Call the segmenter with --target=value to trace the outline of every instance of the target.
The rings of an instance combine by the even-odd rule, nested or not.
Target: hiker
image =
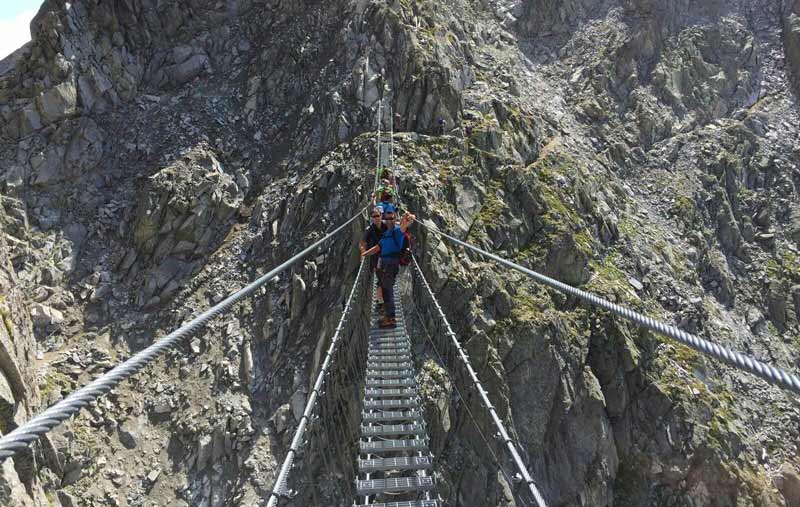
[[[396,187],[396,184],[394,172],[391,168],[386,168],[388,167],[384,166],[378,170],[378,180],[382,182],[387,179],[391,187]]]
[[[440,135],[444,135],[446,127],[445,126],[445,121],[442,117],[438,117],[438,130]]]
[[[379,328],[391,328],[396,327],[396,311],[394,297],[394,287],[395,279],[399,271],[400,259],[403,249],[406,229],[416,219],[412,213],[406,213],[402,216],[399,225],[395,223],[396,219],[396,210],[391,204],[384,208],[384,217],[386,224],[386,229],[382,234],[378,244],[364,251],[361,256],[379,254],[377,269],[383,296],[385,313],[383,317],[379,322]]]
[[[377,188],[372,200],[372,205],[378,205],[384,208],[384,214],[387,205],[391,205],[395,204],[395,192],[388,179],[383,179],[380,186]]]
[[[362,237],[359,243],[359,249],[362,257],[367,250],[377,245],[382,235],[386,230],[386,225],[382,222],[383,208],[380,206],[375,206],[370,213],[371,220],[370,225],[366,228]],[[382,289],[380,285],[380,280],[376,273],[378,261],[377,255],[370,258],[370,271],[375,274],[378,305],[379,311],[382,311],[384,305],[383,300]]]

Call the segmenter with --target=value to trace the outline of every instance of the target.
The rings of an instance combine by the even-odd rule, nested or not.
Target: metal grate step
[[[371,354],[367,361],[375,363],[395,362],[393,363],[402,362],[410,362],[411,358],[409,354],[397,355],[381,355],[375,356]]]
[[[374,347],[370,347],[368,352],[371,357],[377,357],[390,355],[397,354],[406,354],[410,353],[410,347],[406,344],[398,343],[387,346],[385,345]]]
[[[388,379],[384,380],[378,379],[371,379],[366,381],[366,388],[376,388],[383,387],[387,388],[400,387],[411,387],[415,386],[415,381],[411,378],[405,378],[401,379]]]
[[[361,426],[361,434],[362,438],[377,436],[390,436],[413,435],[425,435],[425,427],[420,424],[398,424],[400,425],[366,426]]]
[[[397,346],[410,345],[411,343],[405,335],[401,337],[391,338],[384,338],[374,339],[370,340],[368,346],[371,348],[389,348],[393,346]]]
[[[414,378],[414,373],[411,369],[401,370],[381,370],[373,369],[367,371],[367,380],[378,378],[385,379],[395,379]]]
[[[407,501],[383,503],[378,503],[362,504],[355,507],[442,507],[438,500],[415,500],[413,501]]]
[[[428,451],[426,440],[421,439],[396,439],[398,440],[359,441],[361,454],[373,454],[387,452],[422,451]]]
[[[404,333],[400,333],[392,335],[370,336],[368,343],[370,346],[391,344],[400,342],[401,343],[405,343],[409,342],[407,335]]]
[[[390,328],[386,329],[382,329],[378,327],[374,327],[369,330],[369,338],[373,340],[378,340],[382,338],[392,338],[405,337],[406,335],[405,329],[401,327]]]
[[[383,503],[378,503],[362,504],[355,507],[442,507],[438,500],[415,500],[413,501],[407,501]]]
[[[411,388],[367,388],[365,391],[365,398],[383,398],[406,397],[415,397],[417,394],[415,389]]]
[[[420,406],[418,398],[410,398],[408,399],[388,399],[368,400],[364,400],[363,404],[363,408],[368,409],[383,409],[406,408],[417,408]]]
[[[414,410],[407,411],[391,410],[386,411],[376,412],[362,412],[362,423],[373,423],[386,422],[407,421],[422,422],[422,416],[421,412]]]
[[[368,371],[373,370],[381,371],[404,370],[410,370],[413,366],[411,362],[407,361],[402,362],[384,361],[377,360],[375,361],[368,361],[367,366]]]
[[[432,468],[432,460],[430,456],[424,456],[422,457],[403,457],[376,459],[358,460],[358,467],[359,473],[371,473],[381,471],[406,470],[424,470]]]
[[[390,350],[400,348],[410,348],[411,344],[405,339],[400,339],[396,340],[377,343],[370,343],[368,351],[379,350]]]
[[[397,327],[393,328],[383,328],[373,327],[369,332],[369,338],[381,338],[399,336],[405,336],[404,329],[402,326],[402,321],[397,320]]]
[[[434,488],[433,477],[399,477],[397,478],[361,480],[357,481],[357,491],[358,495],[372,495],[384,493],[396,493],[420,491],[429,491]]]

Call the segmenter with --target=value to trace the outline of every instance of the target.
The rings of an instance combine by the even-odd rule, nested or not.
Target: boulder
[[[133,449],[138,446],[143,424],[139,418],[129,418],[118,427],[118,436],[121,443],[128,449]]]
[[[776,487],[783,496],[787,506],[795,506],[800,505],[800,476],[796,467],[789,463],[783,463],[773,481]]]
[[[34,304],[31,310],[31,317],[34,325],[42,327],[52,325],[57,325],[61,323],[65,320],[63,313],[60,311],[42,304]]]
[[[74,115],[77,111],[77,95],[74,81],[66,81],[47,90],[36,99],[36,105],[43,124],[47,125],[68,117]]]
[[[197,471],[203,471],[209,463],[213,449],[213,439],[211,435],[203,435],[198,442],[197,447],[197,454],[196,467]]]

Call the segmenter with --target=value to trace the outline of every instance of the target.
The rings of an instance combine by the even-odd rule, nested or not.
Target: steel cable
[[[588,292],[581,290],[505,259],[456,238],[434,227],[418,222],[431,232],[490,259],[504,266],[520,272],[547,286],[613,313],[640,326],[672,339],[734,367],[751,373],[772,384],[796,394],[800,394],[800,377],[776,367],[768,365],[741,353],[727,348],[641,314],[628,308],[615,304]]]
[[[546,507],[546,504],[521,457],[519,452],[506,429],[495,408],[488,397],[488,393],[483,387],[466,354],[451,327],[438,301],[424,276],[415,256],[412,255],[413,265],[422,283],[435,307],[453,346],[456,350],[460,359],[490,416],[498,433],[498,436],[505,446],[513,461],[521,478],[526,484],[538,507]]]
[[[65,398],[6,435],[0,438],[0,463],[24,449],[34,441],[76,413],[82,408],[114,388],[119,383],[136,373],[163,353],[171,348],[241,300],[249,296],[272,279],[302,259],[360,217],[366,206],[351,218],[336,228],[324,237],[280,265],[196,317],[190,321],[83,387],[73,392]]]
[[[452,376],[452,385],[462,403],[467,413],[469,418],[473,423],[478,434],[492,457],[500,472],[504,477],[510,488],[514,481],[501,463],[499,458],[481,429],[469,406],[469,400],[464,396],[459,388],[455,372]],[[447,367],[448,364],[454,364],[452,360],[445,360],[439,351],[430,332],[428,330],[421,313],[412,298],[411,304],[413,307],[422,328],[425,334],[441,364]],[[521,503],[525,506],[527,506],[526,502],[520,498]],[[437,331],[441,328],[435,326]],[[437,337],[440,334],[436,333]]]
[[[315,408],[333,360],[333,356],[337,351],[340,341],[340,335],[346,322],[346,318],[349,314],[352,307],[352,302],[362,276],[362,272],[364,272],[365,258],[361,258],[358,272],[341,317],[324,359],[315,383],[308,398],[305,409],[286,456],[274,484],[267,506],[272,507],[277,507],[279,497],[285,496],[287,492],[287,481],[292,465],[305,436],[305,432],[312,413]]]

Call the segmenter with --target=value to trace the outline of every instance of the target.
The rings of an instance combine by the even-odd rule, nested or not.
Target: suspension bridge
[[[413,285],[413,310],[421,328],[412,337],[403,308],[398,309],[397,328],[379,329],[374,285],[367,261],[361,260],[339,321],[313,383],[292,440],[265,501],[267,506],[346,505],[381,507],[438,507],[443,505],[436,482],[437,456],[432,452],[429,432],[417,381],[415,344],[432,351],[437,361],[447,373],[460,400],[476,397],[478,404],[462,404],[480,439],[476,444],[485,448],[517,505],[543,507],[548,504],[526,464],[531,461],[493,405],[492,394],[484,386],[426,278],[416,255],[398,282]],[[362,224],[364,208],[319,240],[161,339],[0,438],[0,462],[26,451],[39,438],[137,372],[239,302],[252,296],[258,289],[338,238],[345,231]],[[541,284],[687,346],[717,360],[754,375],[794,395],[800,394],[800,377],[626,308],[505,259],[445,232],[429,221],[416,223],[424,231],[495,264],[519,272]],[[382,130],[384,110],[381,102],[378,113],[376,188],[381,168],[395,168],[391,111],[388,130]],[[477,405],[483,414],[472,413]]]

